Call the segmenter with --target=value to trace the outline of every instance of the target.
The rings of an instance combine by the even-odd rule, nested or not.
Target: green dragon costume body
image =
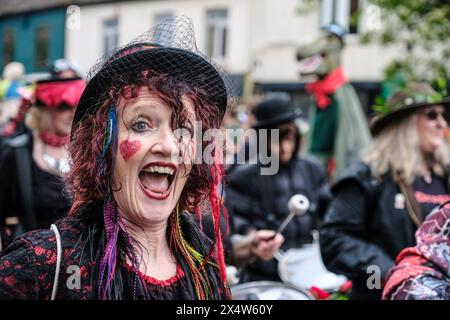
[[[313,43],[300,47],[297,52],[297,58],[300,62],[300,75],[305,76],[314,76],[317,80],[306,85],[306,90],[313,95],[313,103],[310,115],[310,130],[308,136],[308,153],[320,160],[326,167],[329,175],[333,180],[340,175],[345,168],[359,158],[359,151],[370,143],[371,136],[367,121],[358,97],[354,89],[348,82],[340,65],[340,55],[344,45],[343,38],[346,31],[336,25],[329,25],[323,28],[323,35]]]

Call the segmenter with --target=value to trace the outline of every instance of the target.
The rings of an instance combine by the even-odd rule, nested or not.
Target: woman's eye
[[[134,123],[132,127],[136,132],[143,132],[149,129],[149,125],[145,122],[143,121],[139,121],[135,123]]]

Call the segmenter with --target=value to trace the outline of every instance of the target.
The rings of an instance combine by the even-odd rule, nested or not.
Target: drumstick
[[[272,240],[275,238],[277,234],[282,232],[293,218],[297,215],[303,215],[308,209],[310,204],[308,198],[303,195],[299,194],[295,194],[289,199],[288,204],[288,208],[290,212],[289,214],[281,224],[274,235],[268,238],[263,239],[267,241]]]

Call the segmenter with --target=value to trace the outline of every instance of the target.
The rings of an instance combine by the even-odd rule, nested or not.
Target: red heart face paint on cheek
[[[137,152],[139,151],[142,146],[142,145],[141,141],[137,140],[131,141],[127,139],[120,143],[120,152],[125,161],[126,161]]]

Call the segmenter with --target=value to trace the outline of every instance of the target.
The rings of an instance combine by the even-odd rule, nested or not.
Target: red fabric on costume
[[[35,98],[45,105],[46,107],[55,108],[59,107],[61,104],[65,104],[69,106],[74,108],[76,107],[86,85],[85,80],[74,80],[70,81],[58,81],[54,82],[42,83],[37,85],[35,91]]]
[[[396,268],[396,272],[391,273],[391,275],[388,279],[384,287],[383,292],[383,299],[387,299],[396,288],[404,282],[409,279],[428,272],[433,272],[432,268],[425,266],[427,260],[421,256],[416,247],[411,247],[403,250],[398,256],[395,263],[401,266]]]
[[[320,109],[324,109],[330,105],[331,101],[328,95],[333,93],[340,87],[347,83],[347,80],[343,72],[342,67],[338,67],[332,72],[323,79],[306,85],[305,87],[308,92],[314,95],[316,99],[317,105]]]
[[[43,131],[39,132],[40,139],[42,139],[45,144],[55,147],[60,147],[65,145],[69,142],[70,138],[69,135],[63,136],[59,136],[49,132],[50,131]]]
[[[336,160],[334,157],[328,160],[326,168],[327,168],[327,173],[329,177],[333,177],[332,176],[336,169]]]
[[[450,261],[448,258],[448,253],[450,249],[450,240],[448,229],[450,226],[450,207],[447,205],[429,215],[416,232],[416,247],[404,249],[397,258],[395,265],[388,274],[387,281],[383,293],[383,299],[417,299],[421,300],[430,299],[450,299],[448,288],[449,286],[449,280]]]
[[[13,135],[16,131],[19,125],[19,123],[21,123],[25,117],[26,113],[31,106],[32,105],[32,101],[28,98],[22,97],[20,101],[20,103],[18,111],[14,118],[10,119],[5,125],[0,132],[0,136],[9,136]]]

